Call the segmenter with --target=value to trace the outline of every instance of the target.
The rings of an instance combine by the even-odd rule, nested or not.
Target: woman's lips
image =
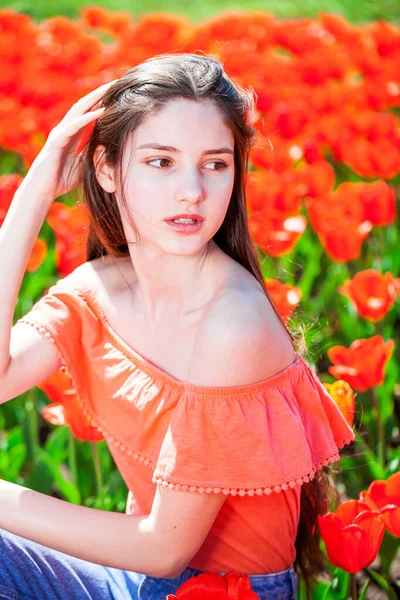
[[[177,223],[171,220],[166,220],[166,223],[173,229],[178,232],[185,233],[195,233],[199,231],[201,229],[203,221],[197,221],[194,223]]]

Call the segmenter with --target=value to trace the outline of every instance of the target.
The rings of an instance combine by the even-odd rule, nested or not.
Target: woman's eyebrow
[[[148,148],[167,151],[170,152],[175,152],[180,153],[181,151],[171,146],[156,144],[158,143],[148,143],[143,145],[135,147],[137,149],[141,149]],[[204,151],[203,154],[222,154],[227,153],[234,154],[234,152],[231,148],[225,147],[221,147],[223,148],[212,149]]]

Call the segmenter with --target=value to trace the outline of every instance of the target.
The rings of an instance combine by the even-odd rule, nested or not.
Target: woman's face
[[[165,252],[175,254],[197,254],[219,229],[225,217],[232,193],[235,173],[234,158],[234,138],[230,129],[225,125],[215,104],[210,101],[196,102],[185,99],[177,99],[170,102],[157,114],[146,119],[127,140],[122,165],[124,191],[130,211],[140,234],[141,244],[156,246]],[[183,213],[197,213],[204,219],[199,230],[189,234],[174,230],[165,220]],[[135,236],[122,213],[122,220],[128,242],[135,240]],[[157,149],[156,145],[169,147]],[[121,203],[117,192],[117,198],[120,208]]]

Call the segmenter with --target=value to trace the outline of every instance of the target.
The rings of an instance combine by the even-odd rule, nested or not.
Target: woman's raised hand
[[[31,166],[24,180],[29,187],[34,186],[35,191],[50,205],[55,198],[77,187],[82,181],[81,155],[76,153],[85,126],[101,116],[105,109],[104,107],[96,108],[100,103],[102,97],[117,80],[114,80],[100,86],[78,100],[70,109],[57,126],[52,129],[43,147]]]

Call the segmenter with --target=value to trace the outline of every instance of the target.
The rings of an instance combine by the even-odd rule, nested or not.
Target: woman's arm
[[[0,479],[0,528],[38,543],[81,559],[106,566],[132,571],[159,578],[174,578],[179,576],[201,547],[226,499],[223,493],[201,493],[171,489],[157,484],[150,515],[136,516],[108,512],[75,505]]]
[[[2,258],[0,272],[0,377],[7,375],[12,358],[10,351],[11,332],[14,312],[21,284],[32,249],[51,205],[54,199],[79,185],[82,175],[80,170],[76,168],[70,173],[71,167],[79,165],[79,159],[74,152],[74,147],[78,146],[80,136],[85,126],[100,116],[104,109],[91,111],[94,104],[100,100],[113,81],[94,90],[75,103],[62,120],[50,133],[43,148],[35,159],[14,196],[0,229],[0,254]],[[56,352],[51,354],[47,343],[49,361],[52,368],[55,364]],[[7,387],[13,390],[13,383],[8,376]],[[68,144],[71,148],[68,154]]]
[[[0,303],[2,308],[0,322],[0,375],[6,372],[10,361],[10,340],[13,316],[18,295],[28,260],[51,203],[38,188],[35,178],[28,174],[16,192],[0,230],[0,252],[2,257],[7,257],[7,261],[2,259],[0,273]]]
[[[171,552],[166,552],[165,543],[159,537],[148,516],[135,516],[98,510],[73,504],[0,479],[0,527],[10,532],[51,548],[81,559],[106,566],[143,573],[150,576],[167,578],[175,576],[176,558]]]

